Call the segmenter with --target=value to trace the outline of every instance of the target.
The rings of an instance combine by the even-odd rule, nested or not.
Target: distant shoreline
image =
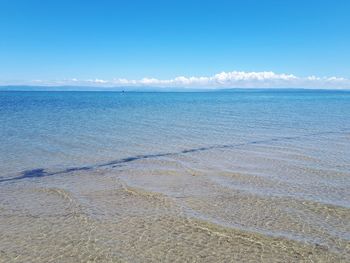
[[[57,92],[121,92],[185,92],[250,92],[277,92],[320,92],[343,92],[347,93],[350,92],[350,89],[312,88],[222,88],[218,89],[208,88],[174,88],[142,87],[112,87],[80,86],[43,86],[9,85],[4,86],[0,86],[0,92],[8,91],[12,91],[14,92],[18,91],[22,92],[26,91],[30,92],[31,91],[42,92],[40,91],[50,92],[48,91]]]

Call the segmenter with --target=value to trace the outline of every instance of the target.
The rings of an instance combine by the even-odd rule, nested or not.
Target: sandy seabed
[[[248,186],[261,186],[255,189],[282,189],[287,192],[289,187],[280,182],[278,186],[272,178],[226,171],[209,164],[205,167],[192,156],[179,156],[136,161],[128,164],[77,171],[67,171],[57,176],[47,176],[10,181],[2,184],[0,196],[0,262],[350,262],[350,256],[350,209],[346,207],[276,194],[270,194],[249,190]],[[204,152],[199,159],[206,159]]]

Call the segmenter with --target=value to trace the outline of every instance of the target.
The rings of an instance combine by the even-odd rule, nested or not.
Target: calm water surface
[[[295,262],[304,261],[347,262],[350,258],[350,92],[342,91],[239,90],[231,92],[184,93],[88,92],[0,92],[0,262],[16,261],[23,262],[33,261],[74,262],[78,261],[121,262],[197,261],[201,262],[260,261]]]

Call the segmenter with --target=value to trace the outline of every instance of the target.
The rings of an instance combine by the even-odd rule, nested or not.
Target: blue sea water
[[[300,140],[295,140],[296,144],[303,143],[307,136],[320,137],[335,133],[349,132],[350,126],[350,92],[343,91],[273,90],[263,90],[245,91],[240,90],[229,92],[184,93],[100,92],[0,92],[0,149],[1,177],[13,176],[25,170],[44,168],[47,169],[96,164],[133,156],[175,152],[205,147],[209,147],[301,136]],[[323,146],[318,144],[321,152]]]

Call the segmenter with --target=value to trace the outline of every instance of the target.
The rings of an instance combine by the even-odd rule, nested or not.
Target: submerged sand
[[[172,93],[130,92],[122,94],[117,92],[0,92],[0,262],[214,262],[350,262],[350,93],[346,91],[276,90],[238,90],[227,92],[176,92]]]
[[[277,185],[273,179],[252,174],[235,173],[212,166],[205,167],[189,157],[179,156],[136,161],[131,164],[96,168],[78,171],[67,171],[57,176],[50,176],[5,182],[2,186],[0,196],[0,262],[350,262],[350,209],[344,206],[317,201],[312,198],[300,198],[279,194],[279,188],[288,193],[288,185]],[[277,189],[263,193],[257,189]],[[261,186],[254,190],[253,185]]]

